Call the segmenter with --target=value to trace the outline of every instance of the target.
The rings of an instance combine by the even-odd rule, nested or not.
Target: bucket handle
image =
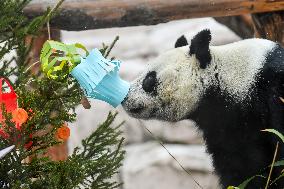
[[[2,89],[2,85],[3,81],[7,84],[11,91],[11,93],[15,93],[14,89],[13,88],[8,79],[7,79],[3,77],[1,77],[0,80],[0,95],[2,95],[3,94]]]

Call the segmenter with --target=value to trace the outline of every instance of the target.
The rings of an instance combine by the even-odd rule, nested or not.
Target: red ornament
[[[2,106],[4,105],[5,108],[7,113],[12,113],[13,118],[11,121],[15,122],[15,126],[17,130],[21,131],[21,124],[22,124],[27,121],[28,116],[26,111],[24,109],[18,108],[17,101],[17,96],[13,88],[7,79],[0,77],[0,136],[1,136],[6,139],[10,138],[10,140],[12,140],[17,143],[17,140],[21,138],[21,134],[19,134],[16,138],[12,139],[11,138],[8,133],[6,133],[3,129],[4,126],[5,128],[5,119],[2,114]],[[23,145],[26,149],[30,149],[31,148],[33,143],[32,138],[32,134],[30,134],[27,143]],[[9,92],[3,92],[3,83],[6,83],[10,90]],[[32,112],[31,108],[28,112]]]
[[[4,104],[5,110],[6,108],[7,113],[10,113],[14,111],[17,107],[17,96],[13,88],[8,80],[2,77],[0,77],[0,123],[2,126],[2,127],[6,124],[4,123],[5,119],[3,118],[2,111],[2,107]],[[4,92],[3,89],[3,83],[6,83],[8,86],[10,90],[9,92]],[[4,137],[5,138],[7,138],[7,134],[0,128],[0,135]],[[20,125],[16,124],[16,128],[19,128],[19,126]]]
[[[4,78],[0,78],[0,103],[5,105],[6,111],[10,113],[11,112],[17,108],[17,96],[13,88],[7,79]],[[3,82],[5,82],[8,86],[10,90],[10,92],[6,92],[6,93],[2,91],[3,89]],[[1,116],[0,118],[2,118],[2,107],[1,105],[0,110],[1,110],[0,115]]]

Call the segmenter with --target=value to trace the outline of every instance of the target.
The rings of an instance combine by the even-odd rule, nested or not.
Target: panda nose
[[[137,105],[137,102],[135,103],[130,100],[129,99],[129,95],[127,95],[121,103],[122,107],[128,112],[131,113],[136,114],[140,112],[145,108],[143,104],[144,103],[138,103]]]
[[[141,112],[144,108],[143,105],[139,104],[137,107],[133,108],[130,109],[129,112],[136,114]]]
[[[123,100],[121,103],[123,106],[125,103],[128,99],[128,94]]]

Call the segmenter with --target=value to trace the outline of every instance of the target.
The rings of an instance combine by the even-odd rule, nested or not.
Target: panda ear
[[[195,35],[191,41],[191,42],[189,54],[190,55],[196,54],[196,57],[200,63],[200,68],[204,69],[211,61],[211,55],[209,49],[209,44],[211,40],[211,33],[209,29],[206,29],[201,31],[196,35]]]
[[[184,35],[182,35],[182,36],[178,38],[175,44],[175,48],[176,48],[188,45],[187,39],[186,39]]]

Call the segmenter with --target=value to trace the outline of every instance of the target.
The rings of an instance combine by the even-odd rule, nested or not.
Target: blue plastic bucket
[[[104,58],[98,49],[93,49],[87,57],[81,59],[81,63],[74,68],[71,72],[71,74],[79,83],[81,87],[84,90],[86,97],[102,100],[108,103],[114,107],[117,107],[124,99],[129,91],[130,85],[128,82],[121,79],[118,73],[120,66],[120,61],[116,60],[108,60]]]

